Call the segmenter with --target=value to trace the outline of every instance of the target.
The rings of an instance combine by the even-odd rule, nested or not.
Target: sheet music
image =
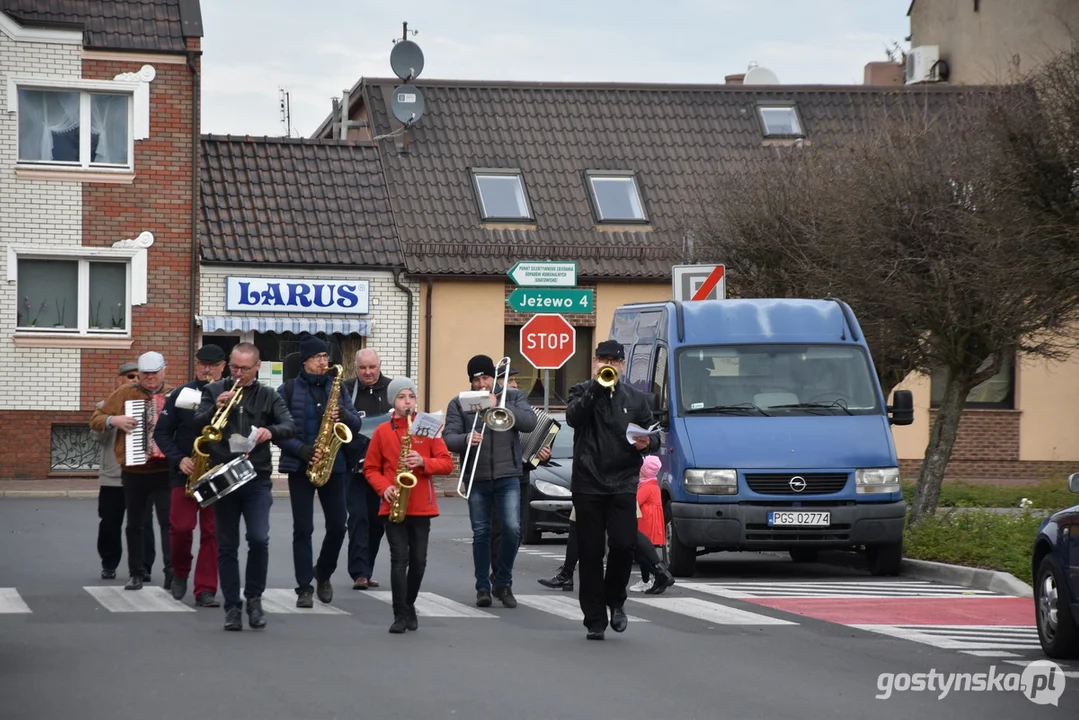
[[[463,409],[467,412],[478,412],[492,407],[491,392],[484,390],[477,391],[464,391],[458,394],[458,398]]]
[[[434,413],[418,413],[413,419],[410,433],[417,437],[425,437],[429,438],[440,437],[442,428],[444,424],[444,415],[442,411]]]
[[[647,428],[645,428],[635,423],[630,422],[627,427],[626,436],[627,441],[632,444],[637,438],[660,434],[660,427],[658,422]]]

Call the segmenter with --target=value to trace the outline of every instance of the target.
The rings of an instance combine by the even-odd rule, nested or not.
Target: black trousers
[[[572,576],[578,564],[578,554],[577,525],[575,521],[570,521],[563,569],[566,575]]]
[[[296,592],[312,591],[312,579],[327,582],[336,570],[346,533],[346,483],[349,479],[345,473],[331,473],[328,481],[321,487],[313,486],[306,476],[306,471],[289,473],[288,481],[293,521],[293,549],[294,569],[297,582]],[[314,498],[317,493],[322,508],[325,525],[325,533],[317,562],[313,567]]]
[[[145,546],[144,517],[148,510],[148,504],[152,502],[156,509],[161,535],[161,549],[165,568],[171,568],[171,555],[169,537],[169,513],[171,502],[171,491],[168,469],[160,472],[140,474],[122,472],[121,477],[123,485],[127,518],[125,533],[127,541],[129,571],[131,576],[149,569],[149,563],[144,556]]]
[[[431,518],[426,516],[407,516],[401,524],[392,523],[385,519],[385,536],[390,552],[390,573],[393,608],[395,619],[406,617],[407,610],[413,606],[417,598],[426,567]]]
[[[123,522],[126,512],[126,501],[123,486],[102,486],[99,488],[98,509],[99,523],[97,539],[97,548],[101,561],[102,569],[115,571],[119,564],[123,554]],[[144,526],[143,530],[145,571],[149,572],[155,557],[155,542],[153,532],[152,507],[148,502],[144,514]]]
[[[644,533],[638,530],[636,538],[635,559],[640,568],[643,582],[648,582],[651,576],[656,575],[656,569],[660,562],[660,558],[656,548]]]
[[[584,625],[590,630],[604,630],[608,623],[607,608],[622,608],[627,597],[626,589],[632,569],[637,538],[636,493],[623,493],[608,495],[593,495],[574,492],[572,497],[576,518],[576,530],[580,569],[579,586],[579,602],[584,615]],[[604,537],[606,533],[608,550],[606,569],[604,573]]]

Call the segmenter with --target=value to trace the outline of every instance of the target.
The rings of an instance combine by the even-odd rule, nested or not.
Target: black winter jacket
[[[154,433],[154,440],[165,455],[169,465],[170,475],[170,486],[175,487],[185,487],[189,478],[179,470],[179,463],[184,459],[192,456],[194,440],[201,434],[203,425],[195,422],[196,410],[175,407],[177,398],[183,388],[201,389],[205,387],[196,380],[173,390],[168,396],[164,407],[158,418]]]
[[[272,441],[278,441],[293,437],[296,432],[296,427],[283,398],[274,390],[256,381],[243,388],[243,395],[238,407],[234,406],[229,414],[221,442],[210,445],[210,467],[227,462],[241,454],[229,451],[229,437],[235,433],[247,437],[255,427],[263,427],[270,431]],[[200,427],[210,422],[216,411],[216,398],[232,386],[234,380],[228,378],[208,384],[203,390],[203,399],[194,421]],[[271,443],[267,441],[259,444],[250,452],[249,459],[255,471],[261,475],[269,482],[272,469]]]
[[[566,413],[567,424],[574,428],[573,462],[571,477],[571,491],[584,494],[606,494],[636,493],[640,468],[643,462],[642,452],[647,455],[659,449],[660,441],[658,436],[649,436],[649,445],[643,452],[626,440],[626,431],[630,421],[646,428],[653,423],[653,414],[644,394],[621,381],[612,392],[591,380],[572,386]]]
[[[506,407],[515,417],[514,427],[508,431],[498,432],[487,429],[479,449],[479,457],[476,461],[476,447],[469,452],[469,475],[473,462],[478,462],[474,478],[475,482],[484,482],[507,477],[521,477],[523,473],[520,434],[534,431],[538,419],[523,393],[511,387],[506,397]],[[450,451],[458,454],[463,462],[467,441],[476,413],[465,411],[459,399],[455,397],[448,406],[443,434],[443,439]],[[482,419],[476,425],[476,432],[483,432]]]
[[[356,411],[365,413],[365,416],[372,416],[392,412],[392,403],[387,399],[388,386],[392,379],[380,373],[378,378],[371,387],[362,386],[357,389],[359,381],[356,377],[342,382],[342,395],[347,394],[353,401],[353,405]]]

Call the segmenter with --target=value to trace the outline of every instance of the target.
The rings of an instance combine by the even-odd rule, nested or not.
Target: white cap
[[[138,371],[148,373],[157,372],[164,369],[166,363],[162,354],[154,351],[150,351],[142,354],[138,360]]]

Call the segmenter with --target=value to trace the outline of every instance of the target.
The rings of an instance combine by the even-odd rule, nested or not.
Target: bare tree
[[[1079,202],[1076,195],[1076,155],[1068,153],[1079,111],[1079,59],[1050,66],[1055,73],[1018,86],[922,94],[908,91],[896,93],[891,105],[842,142],[788,149],[748,162],[741,172],[720,180],[696,229],[700,258],[728,264],[731,290],[745,296],[836,296],[849,301],[860,319],[886,392],[912,371],[946,373],[944,388],[920,473],[911,522],[935,511],[968,393],[1018,354],[1060,358],[1074,346],[1074,324],[1079,303]]]

